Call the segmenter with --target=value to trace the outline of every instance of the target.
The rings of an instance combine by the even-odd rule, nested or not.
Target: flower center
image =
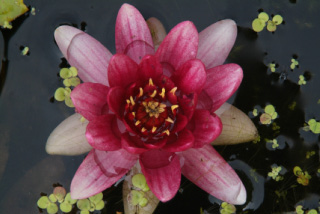
[[[160,81],[157,85],[153,83],[151,77],[147,83],[135,83],[130,86],[128,90],[127,95],[125,111],[125,120],[128,126],[130,131],[141,136],[147,141],[152,140],[152,141],[157,140],[165,136],[169,136],[175,124],[176,116],[179,110],[177,103],[176,93],[177,87],[172,87],[175,85],[172,85],[169,87]]]

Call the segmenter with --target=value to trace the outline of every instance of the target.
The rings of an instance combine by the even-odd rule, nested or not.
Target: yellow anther
[[[159,94],[163,99],[165,96],[165,88],[162,88],[162,90],[160,94]]]
[[[142,103],[144,107],[147,107],[147,102],[143,101]]]
[[[152,109],[153,111],[159,104],[159,102],[151,101],[149,102],[148,103],[148,107]]]
[[[170,94],[171,92],[174,96],[177,89],[177,87],[175,87],[171,89],[170,92]]]
[[[139,96],[138,94],[139,97],[143,96],[143,90],[140,86],[139,91]]]
[[[150,77],[149,82],[149,86],[153,86],[154,85],[152,79]]]
[[[154,98],[157,92],[157,90],[154,90],[152,94],[149,96],[153,98],[153,96]]]
[[[135,126],[139,125],[139,124],[142,122],[138,120],[135,122]]]
[[[130,104],[130,100],[128,99],[126,100],[127,104]]]
[[[135,112],[131,112],[134,117],[135,117]]]
[[[166,134],[169,136],[170,135],[170,131],[168,129],[162,132]]]
[[[141,132],[145,132],[147,130],[143,127],[141,130]]]
[[[171,108],[172,112],[173,111],[180,106],[176,105],[172,105]]]
[[[153,133],[156,131],[157,127],[153,126],[152,130],[152,134]]]
[[[132,96],[130,96],[130,101],[133,106],[135,105],[135,103]]]
[[[174,123],[174,122],[169,116],[168,119],[167,117],[165,121],[169,122],[170,123]]]

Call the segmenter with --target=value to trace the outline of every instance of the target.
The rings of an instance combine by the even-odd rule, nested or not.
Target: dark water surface
[[[259,124],[259,117],[253,118],[261,136],[261,142],[255,143],[249,142],[241,145],[216,147],[222,155],[236,170],[247,188],[248,198],[246,205],[237,206],[237,213],[281,213],[295,210],[296,204],[301,204],[308,209],[318,209],[320,196],[319,173],[319,135],[301,130],[305,122],[313,118],[320,120],[320,104],[317,103],[320,98],[320,1],[314,0],[283,0],[279,1],[237,0],[220,1],[216,0],[164,0],[150,1],[135,0],[127,2],[138,8],[145,18],[154,16],[161,20],[168,31],[179,22],[186,20],[192,20],[199,31],[221,19],[230,18],[236,21],[238,26],[238,35],[236,43],[227,61],[240,64],[244,71],[244,80],[237,93],[232,99],[233,104],[249,115],[256,105],[263,107],[271,102],[280,116],[273,122],[280,126],[280,130],[273,130],[272,125],[268,126]],[[0,29],[4,36],[5,48],[0,34],[0,56],[2,63],[0,79],[0,213],[39,213],[36,203],[42,192],[51,194],[53,183],[60,183],[68,189],[73,176],[85,155],[70,157],[47,155],[44,149],[47,138],[53,129],[63,120],[75,111],[60,103],[50,101],[56,89],[63,86],[57,75],[62,63],[62,55],[54,42],[53,33],[56,27],[63,24],[69,24],[80,28],[99,40],[114,54],[114,33],[115,21],[118,10],[125,1],[113,0],[104,1],[74,0],[47,0],[37,1],[28,0],[25,5],[36,8],[36,15],[27,14],[14,21],[12,30]],[[200,208],[209,213],[219,213],[219,206],[214,198],[183,178],[180,191],[172,201],[160,205],[155,213],[200,213]],[[251,30],[251,23],[262,9],[269,14],[281,14],[285,22],[273,33],[264,30],[258,34]],[[106,207],[102,213],[114,213],[122,210],[121,186],[105,191]],[[312,178],[308,186],[298,184],[292,170],[297,165],[308,171]],[[284,180],[276,182],[267,175],[274,163],[286,169]],[[265,139],[278,139],[281,149],[272,150]],[[299,67],[291,71],[290,65],[293,55],[300,62]],[[277,72],[271,73],[266,65],[274,61],[278,64]],[[301,74],[306,76],[307,84],[302,86],[297,84]],[[21,48],[26,46],[30,47],[30,53],[26,56],[21,55]],[[306,159],[306,153],[313,150],[317,153],[310,158]],[[288,108],[293,103],[297,104],[293,110]]]

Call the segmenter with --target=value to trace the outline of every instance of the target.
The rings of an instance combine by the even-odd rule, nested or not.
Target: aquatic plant
[[[57,154],[53,148],[63,146],[63,154],[71,154],[87,152],[88,143],[93,147],[77,171],[71,185],[71,197],[79,199],[89,197],[109,187],[126,174],[138,160],[149,189],[162,201],[169,201],[176,193],[180,185],[181,173],[205,191],[223,200],[233,204],[243,204],[246,200],[246,191],[241,181],[235,172],[210,144],[215,144],[215,140],[221,134],[223,123],[229,123],[239,116],[231,117],[229,112],[222,123],[218,115],[230,110],[233,114],[242,115],[243,113],[224,103],[237,89],[242,79],[242,69],[236,64],[222,65],[233,45],[236,37],[236,26],[233,20],[223,20],[208,27],[199,34],[192,22],[186,21],[174,27],[155,51],[149,28],[139,11],[131,5],[124,4],[119,11],[116,23],[116,47],[117,53],[113,55],[97,41],[87,34],[71,26],[60,26],[55,32],[55,39],[60,49],[70,64],[78,69],[78,75],[84,83],[77,85],[70,95],[77,112],[89,121],[79,123],[79,116],[73,116],[61,123],[48,139],[47,152]],[[145,202],[143,191],[132,191],[133,203],[143,206]],[[79,141],[72,141],[65,145],[60,144],[67,138],[67,130],[71,128],[73,132],[69,134],[82,139]],[[235,139],[230,143],[241,142],[247,138],[232,135]],[[248,138],[253,140],[257,135],[254,125],[249,132],[254,133]],[[218,144],[229,144],[227,140]],[[238,129],[239,124],[232,127]],[[77,151],[72,150],[77,147]]]

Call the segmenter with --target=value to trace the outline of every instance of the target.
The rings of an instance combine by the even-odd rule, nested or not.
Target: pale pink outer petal
[[[108,49],[104,47],[101,43],[89,35],[77,29],[70,26],[59,26],[55,31],[55,39],[60,49],[68,61],[70,65],[76,67],[78,70],[78,74],[83,82],[89,82],[100,83],[108,86],[108,78],[107,73],[108,65],[109,61],[112,56]]]
[[[108,69],[108,73],[109,83],[111,87],[118,86],[125,88],[131,83],[132,83],[138,80],[138,65],[132,59],[127,56],[123,54],[116,54],[111,58]]]
[[[70,95],[77,112],[90,121],[94,119],[94,118],[103,114],[108,111],[107,94],[108,96],[109,87],[106,86],[98,83],[83,83],[74,88]]]
[[[243,77],[243,73],[242,69],[239,65],[235,64],[227,64],[219,66],[207,70],[207,80],[203,90],[212,100],[211,113],[218,109],[221,105],[227,101],[230,97],[239,87]],[[199,96],[199,99],[206,97]]]
[[[71,186],[71,197],[74,199],[80,199],[87,198],[91,196],[101,192],[112,185],[128,172],[136,162],[138,158],[138,156],[129,153],[122,149],[116,151],[108,152],[92,149],[80,166],[77,171],[72,181]]]
[[[194,148],[198,148],[210,143],[213,141],[221,134],[222,130],[222,124],[220,118],[213,113],[212,114],[207,110],[203,110],[197,109],[194,113],[193,117],[189,125],[193,124],[191,125],[195,126],[191,130],[193,134],[195,140],[194,143]]]
[[[123,4],[118,13],[116,22],[115,35],[116,53],[122,53],[127,55],[131,58],[138,64],[144,56],[148,54],[154,55],[154,50],[153,43],[150,31],[144,18],[136,8],[131,5],[127,4]]]
[[[201,148],[193,149],[193,148],[183,152],[179,153],[185,164],[182,167],[182,174],[199,187],[205,191],[221,200],[225,201],[229,203],[237,205],[244,204],[246,201],[246,191],[244,186],[240,179],[234,170],[230,166],[211,145],[206,145]]]
[[[109,114],[107,115],[103,115],[94,119],[94,120],[90,121],[87,127],[86,133],[86,137],[90,145],[94,148],[103,151],[113,151],[117,150],[121,148],[121,144],[120,139],[117,135],[116,133],[119,133],[119,130],[114,131],[112,130],[117,129],[117,126],[114,126],[115,122],[117,119],[115,115],[113,114]]]
[[[196,59],[192,59],[183,64],[171,77],[174,81],[175,82],[177,87],[182,91],[187,94],[195,92],[200,93],[206,81],[206,72],[205,68],[203,64],[200,60]]]
[[[222,20],[211,25],[199,33],[199,45],[197,57],[199,59],[204,63],[207,69],[223,64],[232,48],[235,42],[237,34],[237,27],[236,23],[232,20],[226,19],[227,20]]]
[[[164,64],[164,68],[171,65],[174,70],[176,70],[183,64],[187,61],[196,57],[198,46],[198,33],[196,28],[193,23],[189,21],[184,22],[180,23],[173,28],[165,38],[159,47],[155,55],[158,57],[159,61]]]
[[[164,202],[168,201],[174,197],[178,190],[180,185],[181,177],[180,161],[178,156],[173,153],[157,150],[151,150],[140,155],[140,162],[142,173],[145,175],[147,183],[151,190],[154,194],[160,201]]]

